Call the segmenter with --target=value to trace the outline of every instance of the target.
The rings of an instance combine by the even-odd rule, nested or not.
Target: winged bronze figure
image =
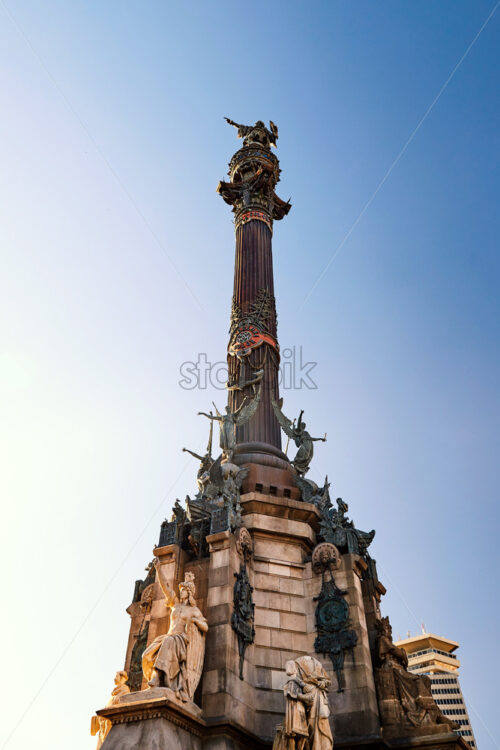
[[[313,444],[314,441],[326,442],[326,432],[323,438],[313,438],[306,429],[306,424],[302,420],[303,410],[301,411],[296,425],[284,415],[281,409],[282,405],[282,398],[278,403],[273,399],[271,399],[274,412],[278,421],[286,435],[293,440],[298,448],[297,453],[292,463],[299,475],[305,475],[307,472],[314,453]]]
[[[200,466],[197,473],[197,480],[199,495],[202,495],[205,487],[209,479],[209,472],[214,463],[212,456],[212,454],[213,421],[210,421],[210,427],[209,438],[207,448],[207,452],[202,456],[191,450],[184,447],[181,451],[187,452],[195,458],[197,458],[200,462]],[[213,416],[212,412],[209,413]]]
[[[340,498],[336,498],[337,509],[335,509],[328,497],[328,501],[319,508],[322,515],[320,526],[320,536],[327,542],[334,544],[342,554],[347,552],[366,556],[367,550],[375,535],[375,529],[367,533],[356,528],[354,522],[347,517],[348,505]]]
[[[295,479],[296,484],[300,491],[302,501],[314,504],[320,507],[327,505],[330,499],[329,492],[330,483],[328,480],[328,476],[326,476],[324,486],[321,488],[312,480],[304,478],[299,475]]]
[[[219,422],[220,433],[219,435],[220,447],[222,451],[222,459],[232,463],[236,442],[236,427],[244,424],[249,421],[256,411],[260,400],[261,392],[261,383],[253,396],[250,400],[247,396],[237,410],[233,411],[227,405],[225,414],[221,414],[215,405],[216,415],[200,412],[197,414],[205,416],[211,420]]]

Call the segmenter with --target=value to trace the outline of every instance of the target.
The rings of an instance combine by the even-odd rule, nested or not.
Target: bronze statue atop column
[[[229,118],[225,117],[226,122],[238,130],[238,138],[242,138],[244,146],[257,144],[265,148],[276,147],[276,142],[278,138],[278,128],[271,120],[269,123],[270,129],[267,129],[263,122],[259,120],[252,126],[248,126],[237,123]]]

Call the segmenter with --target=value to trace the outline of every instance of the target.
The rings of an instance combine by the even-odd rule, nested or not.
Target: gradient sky
[[[495,6],[493,0],[276,2],[0,1],[0,192],[0,367],[2,616],[2,748],[94,749],[89,716],[108,699],[115,671],[123,666],[129,619],[125,611],[175,498],[195,491],[196,462],[180,448],[203,449],[208,425],[196,412],[224,402],[223,390],[179,388],[179,366],[205,352],[211,362],[225,360],[235,244],[230,211],[214,190],[239,142],[222,116],[246,123],[272,118],[280,128],[278,153],[283,171],[277,193],[294,204],[288,218],[275,226],[274,255],[281,348],[302,347],[304,358],[315,362],[316,390],[286,390],[284,410],[292,416],[302,407],[312,434],[328,433],[328,443],[318,445],[310,476],[321,482],[326,472],[359,528],[378,530],[372,549],[388,592],[382,604],[398,635],[421,628],[460,641],[461,681],[480,750],[498,749],[498,520],[499,314],[498,193],[500,9],[491,18],[376,195],[377,188]]]

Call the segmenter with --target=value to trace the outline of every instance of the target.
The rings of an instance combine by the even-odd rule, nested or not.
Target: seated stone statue
[[[130,687],[125,684],[128,679],[128,675],[126,671],[122,670],[116,673],[114,681],[115,685],[110,698],[106,705],[107,707],[112,706],[119,702],[120,696],[130,693]],[[103,717],[95,715],[91,720],[91,736],[98,735],[98,739],[97,750],[99,750],[111,728],[112,724],[109,720]]]
[[[444,715],[437,705],[432,695],[430,678],[425,675],[407,672],[408,658],[405,650],[394,645],[392,638],[392,629],[388,616],[377,621],[378,634],[376,644],[376,658],[377,666],[375,673],[382,723],[386,725],[408,724],[417,727],[440,724],[448,726],[449,732],[458,727],[456,723]]]
[[[286,666],[287,681],[283,687],[286,701],[285,718],[284,725],[277,728],[273,750],[333,750],[333,739],[329,721],[329,710],[327,693],[330,681],[320,662],[313,656],[304,656],[294,660],[288,661]]]
[[[170,608],[170,626],[168,632],[155,638],[145,650],[142,657],[143,672],[150,688],[169,688],[173,693],[175,698],[184,702],[192,702],[195,691],[200,679],[203,665],[205,645],[204,636],[208,629],[207,621],[196,605],[194,577],[193,573],[187,573],[185,581],[179,584],[179,598],[163,578],[159,561],[155,559],[155,565],[160,585],[165,596],[166,606]]]

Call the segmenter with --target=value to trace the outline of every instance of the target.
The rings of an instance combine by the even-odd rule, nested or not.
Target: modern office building
[[[458,649],[459,644],[451,639],[424,632],[422,634],[397,641],[395,645],[404,649],[408,656],[408,670],[418,674],[426,674],[430,677],[432,684],[432,694],[437,704],[444,714],[460,724],[460,728],[458,732],[469,745],[475,750],[477,746],[459,682],[459,675],[460,661],[454,652]]]

